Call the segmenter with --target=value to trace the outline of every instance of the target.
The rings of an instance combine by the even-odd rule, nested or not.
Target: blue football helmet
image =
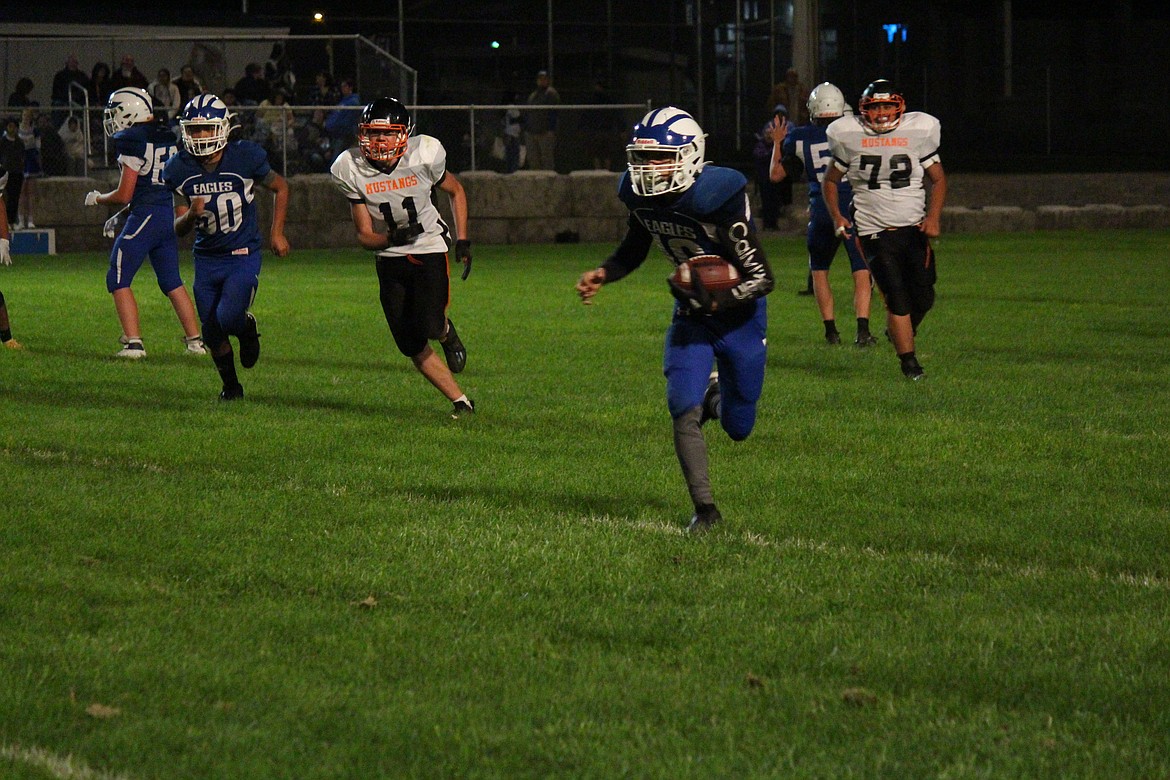
[[[212,94],[201,94],[192,98],[184,108],[180,116],[180,127],[182,142],[189,152],[198,157],[204,157],[214,154],[226,147],[231,124],[232,115],[220,98]],[[193,136],[191,131],[204,131],[209,128],[213,131],[209,134]]]
[[[648,112],[634,128],[626,148],[630,180],[635,194],[642,196],[651,196],[684,191],[691,187],[704,166],[705,134],[694,118],[688,113],[676,107],[668,106]]]
[[[106,136],[111,137],[116,133],[138,123],[154,120],[152,101],[147,92],[141,88],[127,87],[113,91],[110,95],[103,113],[103,128]]]

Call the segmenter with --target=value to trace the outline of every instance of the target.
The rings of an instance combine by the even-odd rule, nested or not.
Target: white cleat
[[[131,340],[124,335],[119,338],[120,343],[123,345],[121,350],[115,353],[115,357],[130,359],[139,359],[144,358],[146,354],[142,341],[138,339]]]
[[[200,336],[184,338],[186,353],[190,355],[205,355],[207,352],[203,341]]]

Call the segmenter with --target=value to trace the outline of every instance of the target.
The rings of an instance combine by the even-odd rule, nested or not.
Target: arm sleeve
[[[635,216],[630,214],[627,233],[620,244],[602,266],[606,273],[606,284],[611,283],[619,280],[640,266],[646,260],[653,238],[649,232]]]
[[[741,283],[727,291],[712,291],[712,295],[721,309],[764,297],[774,289],[775,283],[774,276],[749,216],[747,190],[742,190],[721,209],[717,221],[717,237],[723,250],[722,255],[740,271]]]

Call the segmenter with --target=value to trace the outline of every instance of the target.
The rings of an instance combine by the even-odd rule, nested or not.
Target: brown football
[[[677,267],[672,277],[675,282],[685,289],[692,289],[691,277],[695,274],[699,275],[705,288],[709,290],[726,290],[737,286],[740,282],[740,276],[736,267],[717,255],[700,255],[691,258]]]

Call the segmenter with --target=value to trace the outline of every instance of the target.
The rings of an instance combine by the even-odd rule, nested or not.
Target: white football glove
[[[121,226],[121,219],[124,214],[120,211],[108,219],[104,224],[103,229],[103,236],[109,238],[116,238]]]
[[[97,199],[101,193],[97,190],[94,190],[86,194],[84,204],[85,202],[85,206],[94,206],[98,205]]]
[[[10,243],[9,239],[0,238],[0,264],[5,265],[11,265],[12,261],[10,250]]]

